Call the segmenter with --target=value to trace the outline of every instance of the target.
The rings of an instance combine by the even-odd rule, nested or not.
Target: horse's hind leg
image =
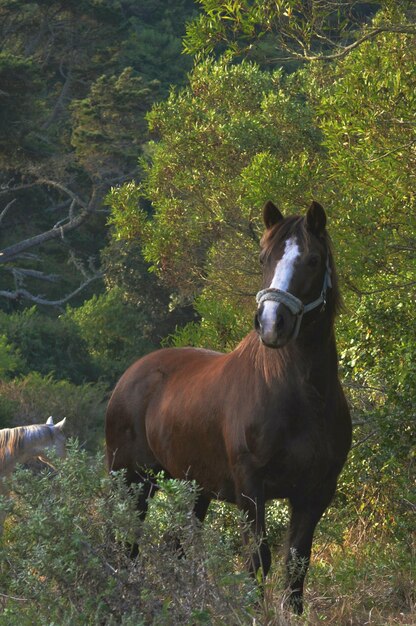
[[[193,508],[193,514],[198,521],[202,524],[204,520],[210,504],[211,498],[200,492],[197,494],[195,502]],[[171,545],[174,552],[179,559],[185,558],[186,554],[185,550],[178,536],[167,533],[166,532],[165,537],[166,541]]]
[[[144,522],[148,509],[149,501],[156,493],[159,488],[156,482],[155,475],[163,468],[153,468],[152,473],[144,471],[142,474],[140,471],[128,472],[126,478],[128,485],[136,484],[141,487],[137,497],[136,507],[138,511],[140,520]],[[131,544],[130,555],[132,558],[136,558],[138,554],[138,543]]]
[[[143,472],[137,471],[131,472],[133,473],[128,472],[126,478],[128,485],[136,484],[141,486],[138,496],[136,506],[141,520],[144,521],[147,513],[149,501],[156,493],[159,489],[156,478],[157,474],[162,471],[162,467],[157,467],[150,470],[143,470]]]

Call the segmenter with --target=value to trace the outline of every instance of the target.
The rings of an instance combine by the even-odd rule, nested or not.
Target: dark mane
[[[261,240],[261,245],[263,249],[270,250],[270,248],[294,235],[300,237],[301,244],[307,244],[308,238],[304,224],[304,220],[303,216],[293,215],[285,218],[268,230],[266,230]]]

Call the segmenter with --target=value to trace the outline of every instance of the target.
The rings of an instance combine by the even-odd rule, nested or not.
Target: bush
[[[18,350],[14,347],[8,343],[6,335],[0,335],[0,377],[7,377],[11,375],[17,371],[23,366],[23,362],[20,355]]]
[[[74,324],[84,344],[87,348],[89,357],[99,375],[112,384],[121,375],[130,364],[146,353],[155,348],[148,338],[149,323],[141,311],[131,303],[124,301],[122,291],[116,288],[98,296],[94,296],[77,309],[68,308],[64,318],[68,324]]]
[[[86,344],[73,321],[64,317],[58,318],[49,317],[38,312],[34,306],[20,313],[14,313],[10,315],[0,311],[0,324],[8,343],[19,356],[19,367],[13,367],[14,373],[27,374],[32,371],[38,372],[43,375],[53,374],[55,378],[68,380],[78,385],[87,380],[97,380],[97,373],[88,353]]]
[[[197,492],[195,483],[158,478],[160,490],[150,504],[146,520],[141,522],[134,506],[138,488],[128,490],[122,471],[111,477],[105,474],[102,454],[92,457],[71,440],[66,459],[56,459],[56,474],[44,472],[35,476],[26,470],[17,469],[11,480],[12,498],[3,498],[0,507],[8,512],[0,548],[0,626],[102,626],[159,626],[213,624],[249,626],[316,626],[323,623],[337,626],[341,624],[382,626],[414,623],[414,570],[410,535],[403,543],[395,542],[392,533],[373,531],[371,518],[364,509],[347,519],[345,508],[338,506],[328,510],[318,528],[306,594],[306,611],[303,617],[288,616],[281,608],[283,597],[282,562],[274,544],[274,565],[265,587],[264,602],[260,598],[254,583],[244,572],[242,548],[235,532],[244,522],[234,508],[218,504],[210,513],[202,529],[191,513]],[[129,559],[130,544],[139,537],[139,554],[135,560]],[[187,558],[178,558],[177,543],[171,539],[179,539]],[[277,527],[284,522],[279,511]]]
[[[68,381],[56,381],[50,376],[42,376],[37,373],[33,373],[23,378],[10,381],[0,381],[0,427],[10,427],[24,424],[45,422],[49,414],[57,419],[68,418],[66,430],[69,434],[75,436],[90,449],[96,448],[98,443],[102,438],[104,430],[104,415],[106,395],[106,387],[102,384],[93,384],[75,385]]]
[[[3,608],[0,618],[0,625],[15,626],[55,624],[73,626],[89,624],[119,624],[135,626],[154,624],[252,623],[256,591],[247,574],[236,574],[231,550],[218,534],[207,529],[203,536],[191,513],[196,491],[192,483],[161,479],[161,491],[152,502],[145,522],[141,523],[135,510],[134,495],[127,488],[121,473],[112,478],[104,475],[102,456],[91,458],[72,441],[66,460],[57,460],[58,472],[55,476],[45,473],[35,477],[24,469],[15,473],[12,486],[16,492],[11,513],[6,523],[0,562],[0,580]],[[167,532],[177,534],[188,557],[179,560],[170,542],[163,539]],[[136,561],[128,557],[128,546],[140,532],[140,551]]]

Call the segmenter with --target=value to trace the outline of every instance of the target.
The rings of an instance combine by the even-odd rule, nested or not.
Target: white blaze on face
[[[289,287],[294,271],[295,263],[300,255],[300,249],[295,237],[290,237],[285,243],[285,247],[283,255],[276,265],[273,278],[269,288],[278,289],[282,291],[287,291]],[[276,310],[279,304],[274,301],[265,301],[263,305],[262,322],[263,332],[272,331],[276,317]]]
[[[295,237],[290,237],[285,243],[285,249],[282,258],[277,262],[273,278],[270,287],[284,291],[287,291],[294,272],[294,266],[296,261],[300,254],[300,250]]]

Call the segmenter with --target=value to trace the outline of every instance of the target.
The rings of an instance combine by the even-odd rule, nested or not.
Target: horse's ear
[[[326,215],[325,211],[321,205],[317,201],[312,201],[306,215],[306,222],[308,230],[314,234],[317,235],[323,234],[326,224]]]
[[[269,229],[273,226],[279,222],[284,219],[282,214],[272,201],[268,200],[265,204],[263,208],[263,217],[264,223],[267,229]]]
[[[46,424],[49,425],[54,425],[53,417],[51,416],[47,419]]]
[[[55,428],[61,430],[64,428],[66,420],[66,418],[65,416],[62,420],[55,425]]]

